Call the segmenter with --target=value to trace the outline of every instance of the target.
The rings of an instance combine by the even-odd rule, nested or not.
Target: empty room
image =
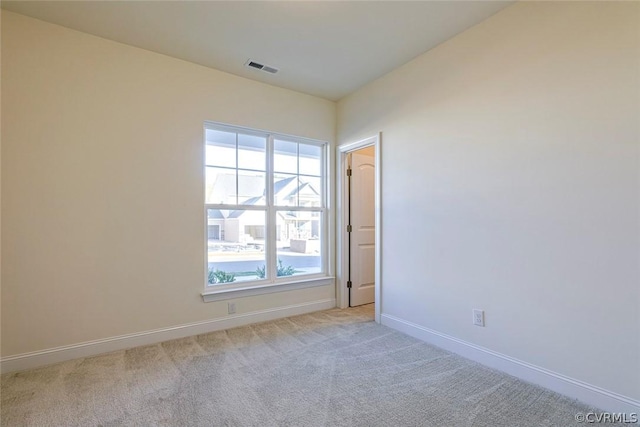
[[[558,426],[591,424],[638,425],[640,412],[640,2],[602,1],[53,1],[1,1],[0,280],[1,426]]]

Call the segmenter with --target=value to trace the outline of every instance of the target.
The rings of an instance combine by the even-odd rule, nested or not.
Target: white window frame
[[[330,259],[331,252],[330,241],[331,227],[329,211],[330,148],[329,142],[235,126],[216,122],[206,121],[203,128],[203,190],[206,179],[206,129],[266,137],[266,204],[261,206],[236,204],[207,204],[204,191],[202,191],[204,210],[204,290],[201,294],[205,303],[234,298],[335,284]],[[267,268],[265,279],[212,285],[208,285],[208,209],[233,210],[250,210],[265,211],[266,216],[265,223],[266,234],[265,239],[265,264]],[[318,146],[322,148],[321,153],[322,174],[321,178],[322,194],[320,207],[307,207],[275,206],[274,187],[274,142],[276,140],[285,141]],[[322,224],[320,240],[321,252],[321,273],[277,277],[275,266],[277,262],[276,221],[277,212],[283,210],[320,212]]]

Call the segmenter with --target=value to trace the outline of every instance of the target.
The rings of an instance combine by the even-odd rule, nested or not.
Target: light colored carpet
[[[492,426],[573,426],[575,413],[593,410],[555,393],[521,381],[412,338],[373,322],[373,306],[344,310],[337,309],[247,326],[63,363],[19,373],[6,374],[1,377],[2,426]]]

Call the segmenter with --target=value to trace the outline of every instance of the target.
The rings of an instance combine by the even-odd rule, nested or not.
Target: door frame
[[[381,280],[382,276],[381,264],[382,260],[381,250],[382,246],[381,185],[381,142],[382,132],[374,136],[357,141],[343,144],[337,147],[337,160],[338,166],[336,170],[338,195],[337,196],[337,235],[336,244],[337,248],[336,267],[336,277],[337,303],[340,308],[348,308],[347,272],[348,258],[348,237],[346,227],[348,220],[347,206],[348,182],[346,178],[347,162],[347,155],[352,152],[373,145],[375,153],[374,163],[375,169],[375,188],[374,192],[375,202],[375,285],[374,289],[375,299],[375,322],[380,323],[382,300],[381,294],[382,284]]]

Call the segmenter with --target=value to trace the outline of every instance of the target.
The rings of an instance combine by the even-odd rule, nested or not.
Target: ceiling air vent
[[[249,59],[245,64],[245,66],[266,72],[271,74],[275,74],[279,71],[278,69],[270,66],[259,63]]]

